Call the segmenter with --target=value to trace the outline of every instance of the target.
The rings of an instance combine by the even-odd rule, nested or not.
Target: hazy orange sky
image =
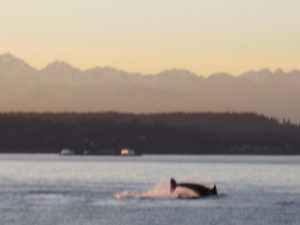
[[[236,74],[252,69],[258,69],[267,67],[271,69],[281,68],[288,70],[299,68],[300,50],[300,1],[294,0],[166,0],[0,0],[0,54],[9,52],[23,59],[37,68],[42,68],[48,63],[57,59],[66,61],[82,69],[97,66],[111,66],[130,71],[135,71],[145,73],[154,73],[170,68],[186,68],[199,74],[208,75],[212,73],[224,71]]]

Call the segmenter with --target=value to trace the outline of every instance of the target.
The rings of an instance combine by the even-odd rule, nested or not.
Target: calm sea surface
[[[0,157],[0,225],[92,225],[101,224],[116,225],[120,224],[129,225],[139,224],[148,225],[185,225],[194,224],[255,225],[300,224],[300,156],[166,156],[118,157],[65,156],[51,155],[2,155]],[[179,199],[168,196],[169,180],[172,176],[178,181],[196,182],[210,186],[217,185],[220,196],[195,200]]]

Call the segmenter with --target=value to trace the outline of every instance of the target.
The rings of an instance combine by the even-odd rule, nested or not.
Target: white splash
[[[120,200],[124,199],[133,198],[139,199],[146,198],[160,199],[163,198],[176,198],[179,196],[175,193],[170,193],[170,181],[162,180],[157,183],[149,190],[145,192],[127,192],[129,191],[118,192],[114,194],[114,198]]]

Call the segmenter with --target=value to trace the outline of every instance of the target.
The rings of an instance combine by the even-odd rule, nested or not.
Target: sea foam
[[[170,193],[170,184],[169,180],[162,180],[158,182],[152,187],[152,188],[147,191],[143,192],[131,192],[127,191],[119,192],[115,193],[113,197],[118,200],[127,199],[131,198],[140,199],[147,198],[147,199],[151,198],[155,199],[159,199],[164,198],[162,199],[169,198],[175,198],[178,196],[174,193]]]

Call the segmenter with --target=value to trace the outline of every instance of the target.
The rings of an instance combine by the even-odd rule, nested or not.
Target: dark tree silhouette
[[[106,113],[0,113],[0,152],[17,153],[56,153],[66,146],[78,153],[88,150],[93,153],[116,151],[124,147],[134,148],[144,154],[300,154],[300,126],[291,124],[287,119],[281,122],[274,118],[270,118],[252,113],[173,113],[151,114],[128,114],[112,112]]]

